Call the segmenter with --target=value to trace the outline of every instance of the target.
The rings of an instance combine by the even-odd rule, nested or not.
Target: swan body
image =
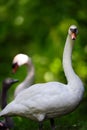
[[[4,110],[0,112],[0,116],[13,115],[21,116],[25,117],[41,122],[46,119],[48,119],[61,116],[69,113],[73,111],[79,104],[82,99],[84,91],[84,87],[82,82],[78,76],[75,73],[72,67],[71,61],[71,57],[73,45],[78,31],[76,26],[75,25],[71,25],[69,29],[64,50],[63,57],[63,66],[65,74],[67,80],[67,84],[65,84],[57,82],[51,82],[45,83],[35,84],[19,93],[13,101],[6,106]]]
[[[28,72],[26,77],[22,83],[17,86],[14,93],[15,97],[18,96],[16,95],[20,93],[18,92],[20,92],[33,84],[34,80],[34,77],[35,73],[33,64],[31,58],[29,57],[25,54],[18,54],[14,57],[13,62],[13,66],[12,64],[14,74],[17,70],[18,68],[19,67],[23,65],[26,65],[28,69]]]
[[[82,98],[83,93],[80,92],[80,90],[73,90],[73,93],[69,87],[69,86],[61,84],[60,84],[56,82],[48,82],[50,83],[36,84],[29,88],[23,91],[16,97],[14,101],[9,104],[8,105],[6,109],[4,109],[3,113],[6,113],[6,115],[17,115],[27,117],[34,120],[41,121],[45,119],[46,118],[51,118],[60,116],[68,113],[72,111],[78,105]],[[83,91],[82,87],[81,90]],[[62,90],[62,95],[61,93]],[[78,94],[78,99],[77,97]],[[80,85],[82,85],[81,83]],[[61,85],[61,87],[59,86]],[[23,96],[24,95],[26,96]],[[12,109],[13,108],[15,109]]]

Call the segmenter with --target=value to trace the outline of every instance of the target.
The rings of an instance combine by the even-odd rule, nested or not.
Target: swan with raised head
[[[24,54],[17,54],[13,59],[13,67],[12,65],[13,69],[13,73],[15,73],[17,71],[18,67],[23,66],[21,65],[26,65],[28,69],[27,75],[23,82],[19,84],[16,88],[14,93],[15,97],[22,91],[32,85],[34,81],[34,77],[35,73],[34,66],[31,59],[28,55]]]
[[[84,87],[82,82],[80,78],[77,76],[72,67],[71,58],[73,45],[77,35],[78,31],[77,27],[74,25],[73,25],[69,27],[68,34],[66,41],[64,50],[63,55],[63,66],[65,75],[67,80],[67,84],[65,84],[57,82],[52,82],[35,84],[19,93],[14,100],[10,103],[0,112],[0,116],[7,116],[5,115],[14,116],[23,116],[39,122],[43,122],[43,120],[48,119],[52,119],[56,117],[62,116],[71,112],[75,110],[79,104],[82,99],[84,91]],[[42,128],[39,129],[42,130]]]
[[[10,88],[14,83],[18,82],[18,80],[10,78],[6,78],[2,83],[2,87],[1,100],[1,109],[4,109],[7,104],[7,93]],[[13,128],[13,122],[12,118],[7,116],[6,118],[5,116],[5,120],[0,121],[0,130],[8,130],[12,128]]]

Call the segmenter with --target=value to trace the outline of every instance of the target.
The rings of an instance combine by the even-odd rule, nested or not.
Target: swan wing
[[[20,104],[20,103],[28,107],[29,107],[29,109],[35,108],[36,109],[40,109],[44,111],[48,109],[52,109],[55,108],[55,109],[62,106],[66,105],[70,102],[72,101],[67,97],[70,97],[71,95],[71,93],[67,86],[68,85],[61,84],[63,83],[54,82],[50,82],[48,83],[39,84],[31,85],[33,86],[23,91],[15,98],[15,102]]]

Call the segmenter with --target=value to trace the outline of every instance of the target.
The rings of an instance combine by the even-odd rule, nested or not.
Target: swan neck
[[[35,72],[34,67],[31,61],[28,61],[26,64],[28,70],[27,71],[27,75],[23,82],[19,84],[15,91],[15,95],[16,97],[18,93],[19,95],[19,91],[20,92],[28,87],[32,85],[34,78],[34,72],[35,74],[34,70]]]
[[[1,102],[1,109],[5,109],[4,108],[7,104],[7,91],[8,90],[4,89],[4,86],[2,89]]]
[[[74,39],[73,41],[69,35],[68,34],[66,41],[64,49],[63,58],[63,66],[66,78],[68,82],[72,81],[72,79],[76,77],[76,75],[72,67],[72,61],[71,63],[72,55],[72,51],[74,43]]]
[[[29,62],[27,65],[28,70],[27,75],[24,81],[25,86],[29,86],[33,84],[32,83],[34,79],[34,74],[35,72],[34,67],[32,63],[33,62]]]

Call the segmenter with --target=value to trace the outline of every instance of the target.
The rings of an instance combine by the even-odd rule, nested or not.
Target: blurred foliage
[[[65,0],[67,1],[60,0],[62,1],[54,0],[6,0],[8,1],[2,0],[4,1],[0,1],[0,55],[0,86],[1,84],[3,79],[7,77],[14,77],[19,78],[20,81],[22,81],[26,75],[25,70],[26,72],[25,68],[20,68],[19,72],[14,76],[11,73],[11,66],[13,57],[18,53],[25,53],[29,55],[31,57],[35,67],[36,72],[35,73],[35,83],[41,82],[54,81],[54,80],[67,83],[66,82],[66,78],[65,78],[62,66],[62,57],[64,45],[66,39],[68,27],[72,24],[76,24],[78,26],[79,30],[79,34],[74,48],[73,55],[72,60],[73,58],[73,69],[74,67],[76,73],[80,76],[83,81],[86,91],[87,85],[87,36],[86,38],[87,32],[87,4],[86,0],[81,1],[75,0],[77,1],[73,1]],[[13,97],[13,92],[16,86],[14,86],[10,91],[10,101]],[[87,93],[85,90],[85,93],[84,100],[87,100]],[[87,103],[86,102],[85,107],[87,107]]]

